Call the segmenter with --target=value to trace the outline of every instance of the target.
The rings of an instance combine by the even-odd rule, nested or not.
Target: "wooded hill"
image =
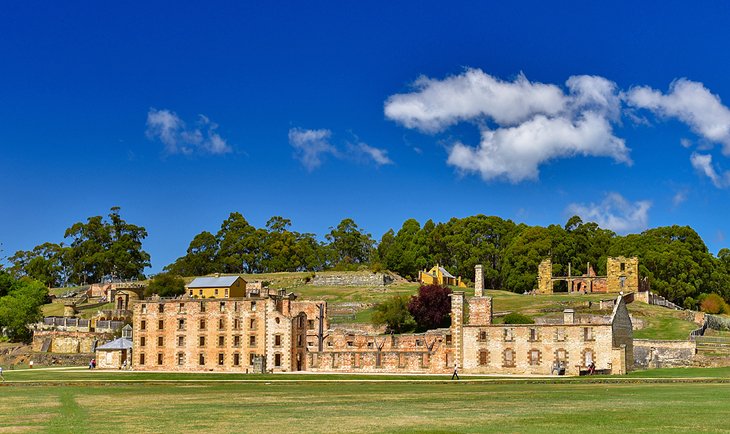
[[[164,268],[170,273],[185,276],[197,276],[215,272],[232,273],[258,273],[292,271],[351,270],[361,268],[376,270],[390,270],[413,280],[420,270],[439,262],[453,274],[472,280],[475,264],[482,263],[484,270],[486,288],[523,292],[535,288],[538,264],[543,258],[552,257],[554,276],[567,275],[567,265],[571,262],[573,275],[585,273],[588,262],[599,275],[605,275],[607,256],[638,256],[641,276],[647,277],[653,291],[684,307],[695,307],[703,294],[716,293],[730,302],[730,249],[722,248],[715,258],[696,231],[687,226],[658,227],[624,237],[574,216],[564,225],[530,226],[492,216],[479,215],[437,223],[430,220],[422,225],[414,219],[406,220],[398,231],[390,230],[377,242],[351,219],[344,219],[320,240],[315,234],[292,231],[290,220],[277,216],[271,218],[262,229],[248,223],[241,213],[234,212],[224,221],[216,234],[204,231],[194,237],[184,255]],[[71,245],[45,243],[29,251],[20,251],[10,258],[10,270],[17,277],[27,275],[50,285],[87,282],[107,274],[116,274],[122,277],[141,277],[150,257],[140,246],[147,234],[144,228],[126,223],[120,216],[118,208],[113,208],[107,221],[98,216],[72,226],[65,233]]]

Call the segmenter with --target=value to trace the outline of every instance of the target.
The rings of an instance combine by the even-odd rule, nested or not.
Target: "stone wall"
[[[51,342],[48,348],[48,352],[53,353],[64,353],[68,354],[87,353],[91,353],[95,342],[102,343],[113,338],[112,334],[95,332],[46,330],[36,330],[33,336],[32,347],[32,351],[37,352],[41,352],[44,343],[48,340]]]
[[[477,296],[467,298],[469,309],[468,325],[483,325],[492,323],[492,297]]]
[[[318,273],[309,284],[316,286],[342,286],[365,287],[381,287],[389,284],[394,281],[393,277],[387,274],[366,272],[356,273],[344,273],[327,272],[323,273]]]
[[[539,264],[538,271],[538,286],[537,293],[542,294],[548,294],[553,292],[552,273],[552,263],[551,259],[545,259]]]
[[[615,348],[619,348],[623,349],[621,365],[624,367],[624,370],[616,372],[622,374],[633,369],[633,328],[632,321],[626,306],[626,298],[619,296],[616,300],[611,319],[612,334],[613,340],[611,345]]]
[[[633,354],[634,366],[640,368],[654,368],[673,367],[692,366],[695,358],[696,350],[696,346],[694,342],[690,341],[669,341],[655,340],[635,339],[633,342]]]
[[[550,375],[554,362],[562,361],[566,367],[566,374],[577,375],[580,369],[586,369],[586,359],[593,359],[597,369],[612,369],[612,333],[610,325],[566,325],[554,325],[465,326],[463,330],[464,353],[463,372],[479,374],[535,374]]]
[[[638,269],[638,257],[627,258],[622,256],[617,257],[611,257],[607,258],[607,292],[618,292],[623,291],[624,293],[633,292],[638,292],[639,288]]]
[[[453,369],[455,344],[448,329],[433,330],[420,334],[390,335],[370,335],[357,331],[337,328],[329,333],[323,352],[311,351],[307,354],[307,370],[318,372],[383,373],[450,373]]]

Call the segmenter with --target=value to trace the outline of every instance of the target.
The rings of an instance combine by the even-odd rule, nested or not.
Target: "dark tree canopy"
[[[419,289],[417,295],[412,296],[408,304],[408,310],[413,317],[416,323],[416,331],[424,331],[432,329],[450,326],[451,320],[450,316],[451,310],[451,299],[450,295],[452,292],[450,288],[443,286],[442,285],[422,285]]]

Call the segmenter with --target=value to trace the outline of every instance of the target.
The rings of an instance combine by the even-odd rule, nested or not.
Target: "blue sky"
[[[409,218],[440,221],[482,213],[534,225],[563,224],[574,212],[623,234],[670,224],[692,225],[714,253],[729,245],[730,129],[729,6],[723,3],[632,2],[591,5],[584,2],[526,2],[516,6],[483,2],[418,2],[144,2],[123,4],[18,2],[3,5],[0,15],[0,236],[4,256],[46,241],[61,242],[65,228],[92,215],[105,215],[111,206],[121,206],[124,219],[147,228],[153,273],[183,254],[192,236],[204,230],[215,232],[230,212],[238,211],[259,227],[273,214],[291,218],[295,230],[322,235],[347,216],[377,238]]]

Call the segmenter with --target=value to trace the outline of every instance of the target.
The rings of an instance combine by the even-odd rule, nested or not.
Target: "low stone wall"
[[[381,287],[389,284],[394,281],[393,277],[387,274],[381,273],[376,273],[365,272],[361,273],[323,273],[315,275],[310,284],[316,286],[351,286],[374,287]]]
[[[33,338],[32,351],[37,352],[41,352],[45,341],[50,340],[50,344],[48,348],[48,353],[64,353],[68,354],[83,353],[92,353],[92,349],[95,341],[100,344],[112,339],[113,335],[110,333],[105,333],[74,331],[55,331],[35,330]]]
[[[696,344],[691,341],[670,341],[656,340],[634,339],[633,351],[635,368],[653,368],[676,367],[693,366],[696,352]]]

